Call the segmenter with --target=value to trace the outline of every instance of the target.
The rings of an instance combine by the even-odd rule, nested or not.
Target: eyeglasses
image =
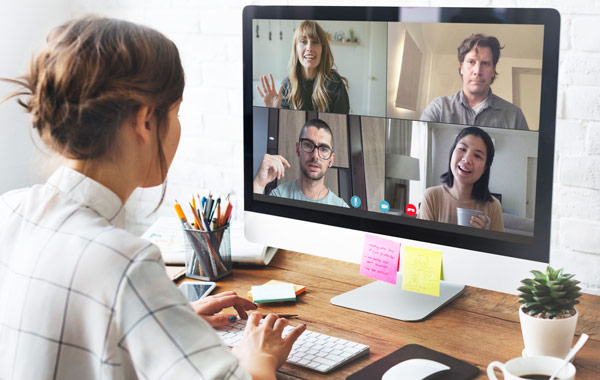
[[[299,139],[301,149],[307,153],[312,153],[316,148],[318,152],[319,157],[324,160],[329,159],[332,155],[333,149],[326,145],[317,145],[309,139],[303,138]]]

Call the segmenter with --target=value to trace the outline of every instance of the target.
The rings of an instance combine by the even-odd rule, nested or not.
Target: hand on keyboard
[[[288,363],[297,365],[325,373],[333,370],[344,364],[369,353],[369,346],[362,344],[331,336],[310,331],[305,331],[295,342],[287,359]],[[239,320],[233,326],[223,326],[216,328],[217,332],[228,346],[234,347],[241,342],[246,324],[246,320]],[[283,327],[283,337],[295,328],[289,326]]]
[[[294,343],[307,327],[303,324],[291,329],[284,335],[284,328],[289,327],[287,320],[278,317],[274,314],[270,314],[262,321],[262,313],[256,312],[250,315],[246,323],[246,330],[241,332],[241,336],[238,344],[234,347],[233,352],[238,358],[241,366],[247,369],[253,376],[253,378],[262,378],[267,375],[272,374],[284,363],[290,352]]]

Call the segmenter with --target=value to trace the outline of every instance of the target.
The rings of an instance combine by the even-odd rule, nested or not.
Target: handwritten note
[[[361,275],[390,283],[395,284],[397,275],[400,251],[400,243],[385,239],[372,235],[366,235],[364,244],[360,270]]]
[[[406,246],[404,250],[403,274],[402,275],[402,289],[406,290],[435,296],[439,296],[440,285],[440,281],[442,273],[442,252],[419,248],[411,247]]]

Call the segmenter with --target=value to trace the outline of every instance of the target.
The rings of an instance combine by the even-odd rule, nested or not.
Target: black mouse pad
[[[450,367],[450,371],[441,372],[437,376],[430,378],[437,380],[467,380],[476,377],[480,371],[477,367],[463,361],[440,352],[435,351],[417,344],[410,344],[405,346],[349,376],[346,380],[367,380],[380,379],[387,370],[397,364],[405,360],[419,358],[432,360],[446,365]]]

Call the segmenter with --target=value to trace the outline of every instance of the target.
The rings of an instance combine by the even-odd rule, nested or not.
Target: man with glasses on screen
[[[300,172],[299,178],[282,184],[271,191],[269,195],[285,198],[307,201],[343,207],[349,207],[346,202],[331,191],[325,184],[325,175],[334,162],[335,154],[333,150],[333,137],[330,127],[323,121],[319,119],[312,119],[305,124],[300,131],[299,140],[296,144],[296,152],[299,158]],[[283,156],[266,154],[253,180],[253,192],[263,194],[268,183],[276,179],[280,179],[284,176],[286,168],[290,167],[289,163]]]
[[[497,38],[480,34],[474,34],[464,40],[458,48],[459,73],[462,79],[462,88],[455,94],[436,98],[426,107],[421,116],[421,120],[435,122],[475,125],[513,129],[525,130],[529,129],[525,118],[520,108],[492,93],[491,86],[497,76],[496,65],[500,57],[500,44]]]

